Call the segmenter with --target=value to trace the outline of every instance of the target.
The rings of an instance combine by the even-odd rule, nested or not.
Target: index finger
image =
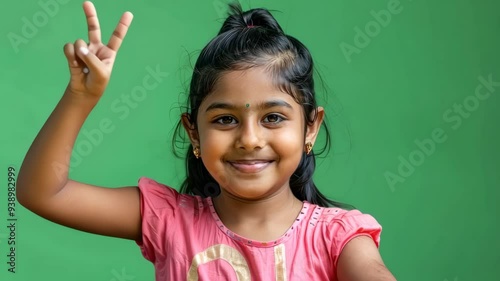
[[[95,7],[92,2],[88,1],[87,1],[85,2],[84,2],[83,6],[87,21],[88,31],[89,42],[92,43],[99,44],[101,41],[101,32],[99,23],[96,10]]]
[[[117,52],[121,45],[126,35],[133,18],[133,14],[129,12],[125,12],[122,16],[112,35],[108,44],[108,47],[116,52]]]

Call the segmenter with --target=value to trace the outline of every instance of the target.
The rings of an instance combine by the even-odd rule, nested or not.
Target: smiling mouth
[[[275,161],[268,161],[257,160],[253,161],[229,161],[228,163],[235,169],[240,172],[245,173],[257,173],[261,171],[270,165],[270,164]]]

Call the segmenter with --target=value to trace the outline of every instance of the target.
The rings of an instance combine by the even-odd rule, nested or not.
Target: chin
[[[251,186],[246,186],[244,187],[240,186],[236,186],[238,187],[233,187],[230,189],[224,189],[226,193],[233,197],[246,200],[256,200],[264,198],[269,195],[269,190],[262,190],[262,187],[259,188]]]

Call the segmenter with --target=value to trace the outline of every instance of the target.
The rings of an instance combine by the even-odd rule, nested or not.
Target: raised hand
[[[96,10],[92,2],[87,1],[82,5],[87,19],[89,43],[88,44],[81,39],[77,40],[73,44],[69,43],[64,46],[64,52],[68,61],[71,76],[68,89],[71,93],[87,97],[100,98],[108,84],[110,78],[116,55],[125,37],[134,16],[129,12],[125,12],[122,16],[111,37],[107,45],[103,44],[101,40],[101,32]]]

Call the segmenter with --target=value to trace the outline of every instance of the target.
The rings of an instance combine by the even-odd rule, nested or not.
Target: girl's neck
[[[213,199],[214,206],[220,219],[228,229],[237,234],[248,239],[265,242],[277,239],[283,235],[292,225],[303,207],[303,203],[295,197],[289,188],[281,191],[271,197],[265,199],[253,201],[247,201],[236,198],[228,194],[223,191],[218,197]]]

